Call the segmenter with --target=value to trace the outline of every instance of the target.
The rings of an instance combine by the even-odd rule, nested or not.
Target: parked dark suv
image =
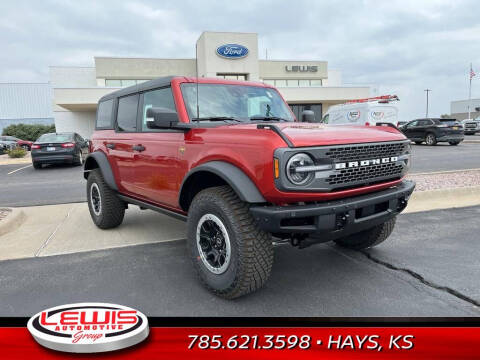
[[[457,145],[464,140],[464,132],[462,124],[453,119],[428,118],[424,119],[419,119],[411,121],[400,127],[401,131],[407,136],[407,138],[413,141],[417,144],[424,142],[428,145],[435,145],[439,142],[447,142],[451,145]]]

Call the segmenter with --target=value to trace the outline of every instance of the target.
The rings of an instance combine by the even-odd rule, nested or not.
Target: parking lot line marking
[[[6,174],[9,175],[21,170],[32,166],[31,164],[26,166],[25,166],[18,169],[12,171]]]

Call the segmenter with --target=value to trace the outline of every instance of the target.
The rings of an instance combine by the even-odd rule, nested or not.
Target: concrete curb
[[[12,211],[10,213],[7,217],[0,221],[0,236],[4,235],[9,232],[19,227],[23,222],[26,218],[26,216],[23,210],[21,209],[15,208],[11,208]]]
[[[462,143],[473,144],[480,144],[480,140],[466,140],[462,141]]]
[[[425,191],[417,191],[413,193],[406,208],[405,213],[411,213],[423,211],[473,206],[480,205],[480,186],[475,186],[471,187],[465,187],[446,189],[441,189]]]

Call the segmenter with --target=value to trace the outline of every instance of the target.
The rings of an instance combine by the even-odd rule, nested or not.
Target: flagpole
[[[468,119],[472,118],[471,117],[471,93],[472,75],[472,63],[471,63],[469,75],[469,94],[468,111]]]

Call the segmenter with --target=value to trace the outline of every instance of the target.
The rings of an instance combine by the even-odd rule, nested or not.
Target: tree
[[[447,114],[442,114],[440,117],[440,118],[445,119],[447,119],[451,118],[451,115]]]
[[[23,140],[35,141],[42,135],[46,133],[51,133],[56,131],[55,125],[43,125],[35,124],[37,125],[23,124],[14,124],[9,126],[8,126],[3,129],[2,135],[7,136],[13,136]]]

